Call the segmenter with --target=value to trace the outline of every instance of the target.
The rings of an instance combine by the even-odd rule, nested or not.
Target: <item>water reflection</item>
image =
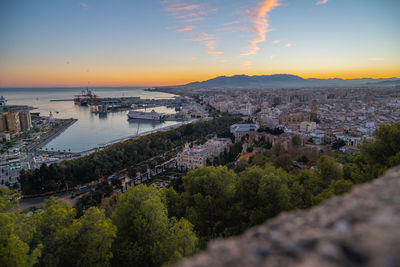
[[[161,122],[147,121],[141,120],[140,123],[136,120],[128,120],[127,115],[127,111],[104,113],[92,113],[89,106],[85,106],[75,105],[73,101],[50,102],[50,99],[70,99],[76,92],[80,92],[80,88],[67,88],[63,91],[34,88],[36,89],[0,89],[1,93],[8,101],[8,105],[17,104],[22,104],[34,106],[38,108],[32,112],[40,112],[42,116],[48,116],[51,111],[55,118],[75,118],[79,120],[71,126],[45,146],[44,149],[55,151],[65,151],[78,152],[88,150],[97,147],[101,144],[164,127],[176,124],[178,123],[171,121]],[[96,95],[114,97],[123,95],[128,96],[138,96],[151,98],[166,97],[173,97],[173,95],[163,93],[151,92],[147,92],[142,89],[134,88],[130,90],[126,89],[113,89],[94,89]],[[156,112],[168,114],[175,113],[174,109],[163,107],[153,108]],[[57,115],[56,111],[60,112]]]

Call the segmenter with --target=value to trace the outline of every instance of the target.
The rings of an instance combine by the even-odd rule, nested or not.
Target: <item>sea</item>
[[[39,112],[41,116],[48,116],[51,112],[55,118],[65,119],[74,117],[77,121],[43,147],[43,150],[79,152],[86,151],[109,144],[128,137],[139,135],[166,127],[179,124],[179,122],[171,121],[159,122],[128,120],[127,111],[113,112],[100,115],[91,112],[90,107],[77,105],[72,100],[75,95],[81,94],[82,88],[74,88],[70,87],[66,88],[0,88],[0,95],[5,97],[8,105],[27,105],[35,108],[30,112]],[[161,92],[147,91],[142,87],[98,87],[96,88],[89,88],[95,94],[100,97],[140,97],[143,99],[171,99],[176,95]],[[175,113],[175,110],[166,107],[151,108],[160,113],[171,114]],[[52,101],[50,100],[70,99],[70,101]]]

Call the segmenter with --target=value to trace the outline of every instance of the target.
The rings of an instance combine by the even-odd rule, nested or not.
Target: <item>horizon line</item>
[[[48,89],[55,88],[53,89],[62,88],[101,88],[99,87],[108,88],[118,88],[126,87],[149,88],[170,87],[177,86],[181,86],[192,83],[198,82],[202,82],[221,77],[247,76],[251,77],[258,76],[288,75],[295,76],[299,77],[303,79],[316,79],[323,80],[338,79],[345,80],[368,79],[375,79],[373,80],[382,79],[400,79],[399,77],[391,76],[393,77],[384,77],[374,78],[368,77],[346,78],[335,77],[327,78],[316,78],[312,77],[306,78],[295,74],[285,73],[277,73],[273,74],[262,74],[256,75],[242,74],[222,75],[214,76],[210,78],[204,80],[198,81],[200,80],[188,82],[183,84],[165,85],[134,85],[96,85],[90,86],[84,85],[86,86],[78,85],[65,85],[67,86],[58,85],[33,86],[25,85],[27,86],[0,86],[0,89],[25,89],[30,88],[34,89],[37,88]]]

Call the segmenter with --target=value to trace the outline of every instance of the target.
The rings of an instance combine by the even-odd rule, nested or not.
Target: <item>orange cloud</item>
[[[211,55],[218,56],[224,53],[221,51],[217,51],[216,48],[216,40],[215,35],[204,33],[201,35],[196,36],[191,39],[193,41],[198,41],[202,42],[206,49],[206,52]]]
[[[182,20],[186,20],[186,23],[189,23],[202,20],[210,13],[215,12],[219,9],[213,9],[205,7],[203,4],[188,4],[183,0],[166,0],[162,2],[166,6],[164,9],[166,12],[173,16],[177,19]]]
[[[180,3],[178,4],[176,4],[173,6],[166,7],[165,10],[168,12],[176,13],[182,11],[189,11],[193,10],[200,9],[200,5],[187,5]]]
[[[317,5],[322,5],[327,3],[329,1],[327,0],[319,0],[321,1],[317,1],[316,4]]]
[[[188,31],[193,30],[194,27],[190,25],[186,25],[178,29],[178,32]]]
[[[258,6],[252,14],[251,19],[253,24],[253,28],[252,30],[257,36],[255,39],[251,40],[247,51],[241,55],[248,56],[254,54],[256,54],[259,49],[258,44],[266,40],[266,34],[269,30],[269,26],[268,22],[267,15],[272,9],[280,5],[279,2],[281,0],[265,0],[260,3],[259,8]]]

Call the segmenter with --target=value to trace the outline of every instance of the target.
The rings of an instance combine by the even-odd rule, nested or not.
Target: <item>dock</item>
[[[56,102],[69,101],[73,101],[73,99],[51,99],[50,102]]]

